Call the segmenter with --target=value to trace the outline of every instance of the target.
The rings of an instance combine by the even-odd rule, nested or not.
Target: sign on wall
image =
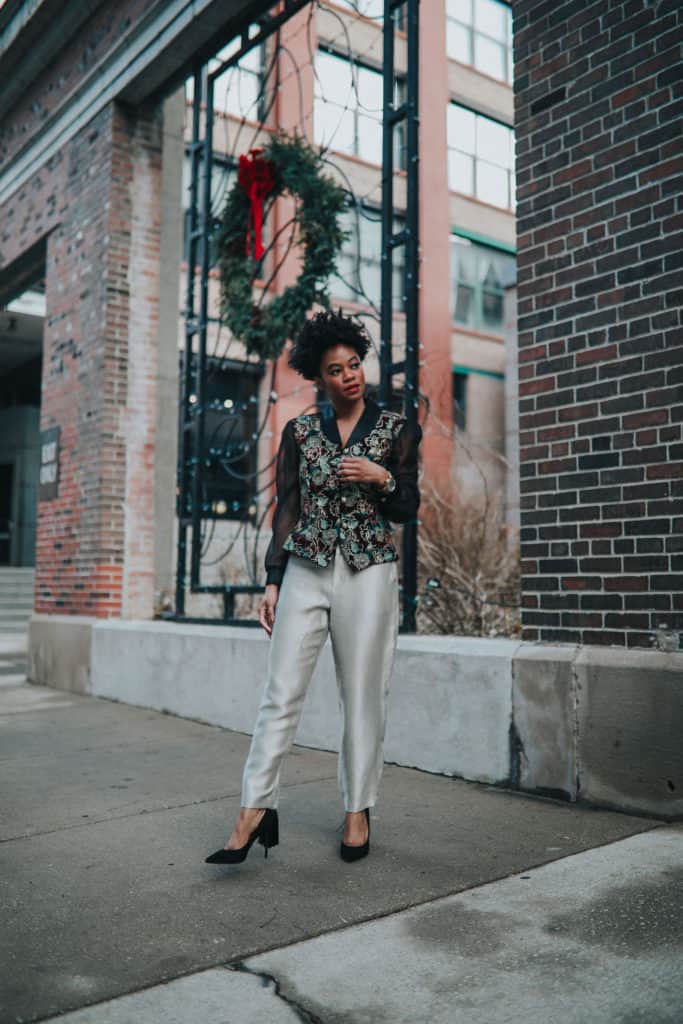
[[[41,431],[41,458],[39,484],[39,500],[50,500],[58,497],[59,472],[59,449],[60,427],[54,427],[47,430]]]

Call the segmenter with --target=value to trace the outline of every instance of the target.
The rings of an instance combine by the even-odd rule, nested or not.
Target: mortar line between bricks
[[[233,799],[241,795],[241,790],[228,794],[224,794],[148,810],[144,808],[136,812],[126,813],[87,821],[31,833],[0,838],[0,846],[7,843],[31,839],[43,836],[57,834],[68,831],[86,828],[92,825],[105,824],[111,821],[118,821],[143,815],[153,815],[219,801]],[[281,789],[288,790],[315,784],[319,782],[334,781],[338,778],[335,772],[335,775],[317,777],[313,779],[281,784]]]

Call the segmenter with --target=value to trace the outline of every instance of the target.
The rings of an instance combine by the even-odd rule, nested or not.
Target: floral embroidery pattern
[[[302,415],[294,421],[294,432],[299,451],[299,480],[301,500],[301,512],[299,520],[284,542],[283,549],[311,560],[322,566],[330,565],[337,542],[347,563],[358,570],[383,562],[397,561],[399,557],[392,537],[393,527],[382,514],[373,498],[374,487],[370,484],[345,482],[339,475],[341,457],[347,454],[367,458],[384,465],[390,455],[393,443],[405,420],[399,414],[384,410],[367,436],[342,451],[322,433],[319,414]]]

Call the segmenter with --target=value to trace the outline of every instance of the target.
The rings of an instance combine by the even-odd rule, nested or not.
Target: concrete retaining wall
[[[459,637],[400,636],[392,682],[385,750],[389,762],[573,801],[577,800],[672,819],[683,818],[683,653],[523,643],[509,640]],[[259,629],[46,616],[34,616],[30,630],[30,680],[168,712],[247,733],[251,733],[266,672],[269,640]],[[340,720],[331,647],[328,639],[317,664],[297,735],[299,745],[338,751]]]

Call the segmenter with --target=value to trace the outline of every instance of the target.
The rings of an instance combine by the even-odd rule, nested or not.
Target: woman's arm
[[[283,548],[284,541],[296,524],[300,516],[299,474],[299,453],[294,434],[293,419],[284,426],[276,461],[276,483],[277,503],[273,518],[272,529],[272,537],[265,556],[266,583],[280,585],[289,555]]]
[[[375,488],[379,511],[392,522],[401,523],[408,522],[416,516],[420,501],[420,494],[418,484],[418,447],[422,438],[422,429],[418,423],[413,427],[406,422],[394,442],[387,464],[387,467],[396,480],[396,488],[392,493],[385,495],[379,489]]]

